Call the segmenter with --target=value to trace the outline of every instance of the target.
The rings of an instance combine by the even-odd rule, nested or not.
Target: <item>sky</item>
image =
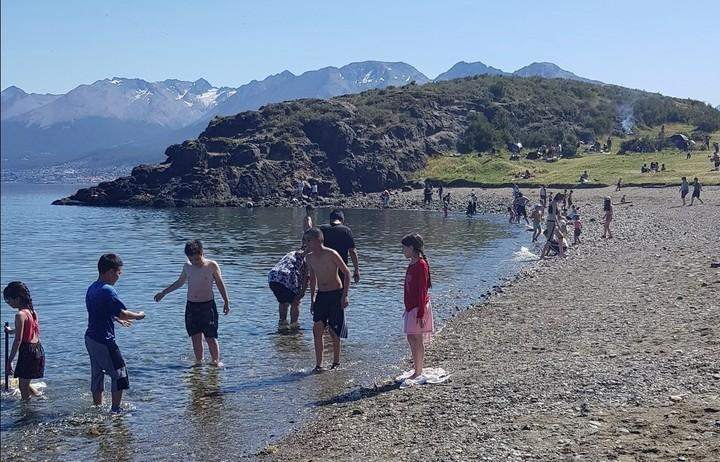
[[[219,1],[148,0],[144,1],[4,0],[0,5],[0,88],[16,85],[29,92],[64,93],[78,85],[110,77],[136,77],[151,81],[173,78],[193,80],[203,77],[216,86],[236,86],[286,70],[296,73],[363,60],[406,61],[432,79],[459,61],[478,61],[510,72],[534,61],[550,61],[581,76],[615,84],[720,104],[720,1],[611,0],[393,1],[274,1]]]

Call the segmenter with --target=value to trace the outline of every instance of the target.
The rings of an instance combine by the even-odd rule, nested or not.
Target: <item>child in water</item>
[[[218,338],[218,314],[213,292],[213,283],[217,285],[224,302],[223,312],[226,316],[230,312],[228,296],[219,266],[216,262],[205,258],[201,240],[193,240],[186,243],[184,251],[188,261],[183,266],[182,272],[177,280],[165,289],[155,295],[154,300],[159,303],[169,293],[188,283],[187,300],[185,311],[185,325],[187,333],[191,337],[195,358],[195,366],[201,365],[203,358],[203,348],[202,341],[204,336],[212,358],[211,365],[221,367]]]
[[[432,335],[434,329],[432,312],[428,290],[431,286],[431,279],[429,265],[423,249],[424,245],[422,237],[418,234],[408,234],[401,240],[404,256],[411,260],[406,272],[404,288],[404,300],[405,310],[403,315],[404,321],[404,329],[411,351],[414,368],[414,372],[408,379],[414,379],[422,375],[424,364],[424,355],[425,351],[424,340]]]
[[[39,396],[40,392],[31,385],[31,380],[44,377],[45,358],[44,351],[40,341],[39,322],[29,290],[25,284],[16,280],[4,288],[3,295],[5,302],[14,309],[19,310],[15,316],[15,329],[6,328],[6,333],[15,333],[15,338],[7,362],[7,373],[12,375],[19,380],[19,386],[22,400],[29,400],[31,396]],[[12,361],[18,353],[16,366],[13,372]]]

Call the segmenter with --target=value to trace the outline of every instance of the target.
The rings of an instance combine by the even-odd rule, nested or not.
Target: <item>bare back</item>
[[[205,259],[202,266],[196,266],[186,262],[183,268],[183,272],[187,279],[188,289],[187,296],[187,300],[191,302],[206,302],[214,299],[213,289],[214,275],[218,266],[214,261]]]

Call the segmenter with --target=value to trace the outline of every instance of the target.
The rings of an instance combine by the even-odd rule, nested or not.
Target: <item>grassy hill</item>
[[[464,154],[453,152],[430,158],[425,169],[416,173],[415,178],[421,180],[441,181],[446,184],[454,182],[463,182],[491,186],[505,185],[509,183],[526,184],[545,184],[568,185],[576,184],[581,173],[587,169],[591,179],[590,184],[615,184],[620,177],[626,185],[664,185],[679,184],[681,176],[685,176],[691,179],[696,176],[706,185],[720,185],[720,172],[711,170],[710,157],[712,150],[693,150],[690,159],[686,159],[686,152],[675,149],[666,149],[653,153],[634,153],[618,154],[616,149],[606,153],[589,152],[588,148],[580,148],[577,157],[566,158],[550,163],[543,160],[510,160],[510,153],[504,148],[494,155],[473,152]],[[687,124],[667,124],[665,133],[692,133],[695,127]],[[665,163],[666,171],[657,173],[640,173],[640,167],[651,162]],[[637,129],[637,136],[657,137],[659,127]],[[618,146],[630,137],[612,136],[612,146]],[[710,133],[711,143],[720,141],[720,130]],[[527,170],[534,176],[529,179],[518,178]]]

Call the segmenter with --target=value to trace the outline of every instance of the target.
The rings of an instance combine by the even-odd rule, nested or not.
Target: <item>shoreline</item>
[[[541,261],[520,269],[515,276],[499,284],[483,302],[469,307],[448,320],[427,351],[427,367],[443,367],[453,375],[445,384],[400,390],[387,379],[374,389],[357,389],[317,408],[314,417],[256,454],[260,460],[379,460],[527,460],[626,460],[688,457],[694,460],[710,460],[720,448],[720,366],[710,358],[720,358],[720,308],[716,300],[720,299],[720,272],[707,264],[720,260],[710,249],[717,248],[717,231],[711,223],[720,223],[720,187],[707,187],[703,205],[681,208],[675,191],[626,187],[621,191],[632,203],[616,206],[615,239],[601,240],[598,214],[602,196],[598,190],[576,190],[576,202],[582,209],[585,242],[572,250],[569,259]],[[478,205],[497,203],[496,191],[479,190]],[[556,297],[547,292],[552,284],[559,286]],[[421,199],[422,190],[404,193]],[[688,216],[696,218],[684,231]],[[677,275],[669,266],[684,268]],[[507,189],[502,196],[509,202],[510,193]],[[688,305],[693,310],[677,312]]]

